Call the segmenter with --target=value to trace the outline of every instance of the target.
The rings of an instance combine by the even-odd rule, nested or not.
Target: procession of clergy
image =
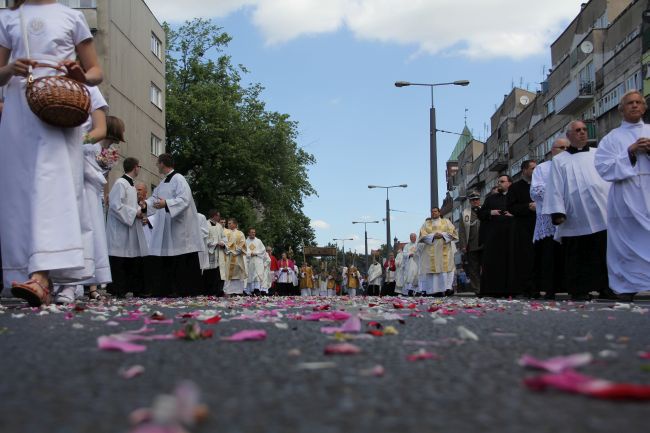
[[[522,163],[522,179],[512,185],[508,175],[499,176],[497,191],[486,198],[484,205],[480,207],[480,196],[470,195],[471,208],[464,212],[459,230],[435,208],[416,233],[410,233],[410,241],[384,259],[373,258],[373,263],[363,277],[355,265],[313,270],[305,261],[299,268],[290,254],[284,253],[277,260],[251,227],[244,236],[235,218],[221,219],[218,211],[209,211],[207,218],[197,212],[190,187],[184,176],[174,170],[174,159],[169,153],[158,156],[158,168],[163,180],[148,197],[146,185],[136,182],[140,167],[136,158],[126,158],[123,163],[124,175],[115,182],[109,194],[106,227],[106,239],[112,280],[107,289],[110,294],[120,297],[131,291],[135,296],[248,295],[261,294],[331,296],[337,294],[353,296],[366,292],[371,295],[412,295],[439,296],[452,293],[455,276],[457,247],[463,255],[472,287],[479,295],[500,297],[518,295],[537,297],[542,291],[548,296],[561,291],[567,292],[577,299],[586,300],[594,290],[604,297],[630,297],[637,292],[650,289],[650,127],[641,121],[647,107],[643,97],[637,90],[624,94],[619,106],[623,123],[604,137],[596,149],[587,145],[587,126],[579,120],[568,123],[567,139],[557,140],[553,147],[553,159],[537,166],[533,160]]]

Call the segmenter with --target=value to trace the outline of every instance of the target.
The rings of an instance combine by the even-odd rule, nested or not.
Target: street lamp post
[[[379,223],[379,221],[353,221],[352,224],[364,224],[364,231],[365,237],[364,235],[365,245],[365,272],[367,273],[369,268],[368,249],[368,239],[367,228],[367,224]]]
[[[400,184],[402,185],[384,186],[372,185],[368,185],[368,189],[378,188],[382,188],[386,189],[386,237],[387,255],[392,251],[391,244],[390,221],[390,208],[388,194],[388,190],[392,188],[405,188],[409,185],[405,184]]]
[[[416,86],[425,86],[431,89],[430,127],[430,180],[431,208],[438,207],[438,190],[437,167],[437,158],[436,119],[433,92],[433,87],[447,85],[467,86],[471,83],[467,80],[456,80],[458,81],[439,83],[413,83],[405,81],[398,81],[393,84],[397,87]]]
[[[335,238],[332,240],[337,241],[342,241],[343,255],[343,266],[345,266],[345,251],[344,244],[346,240],[350,240],[351,241],[355,239],[351,238]],[[335,266],[337,266],[338,253],[337,252],[336,257]]]

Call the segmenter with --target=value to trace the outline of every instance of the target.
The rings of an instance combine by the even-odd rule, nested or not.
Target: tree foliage
[[[174,155],[177,169],[187,175],[200,211],[217,208],[223,216],[238,218],[242,231],[254,226],[260,238],[280,251],[290,246],[297,252],[302,244],[311,245],[315,238],[309,219],[302,212],[303,198],[316,194],[307,177],[307,167],[315,162],[315,158],[297,145],[297,123],[286,114],[266,110],[261,94],[263,87],[259,84],[243,86],[241,76],[248,72],[243,65],[233,66],[230,56],[223,53],[232,38],[220,28],[203,19],[195,19],[174,30],[165,25],[167,37],[166,67],[167,91],[166,95],[167,151]]]

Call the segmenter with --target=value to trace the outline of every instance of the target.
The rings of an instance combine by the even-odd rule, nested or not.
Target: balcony
[[[487,161],[487,165],[489,170],[495,172],[499,172],[504,170],[508,168],[509,157],[508,153],[500,152],[493,152],[488,156]]]
[[[594,81],[579,82],[578,80],[572,80],[569,84],[562,89],[555,97],[555,110],[557,114],[564,115],[574,114],[594,100]]]

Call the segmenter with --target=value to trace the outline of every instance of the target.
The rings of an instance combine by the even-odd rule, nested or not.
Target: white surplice
[[[12,281],[24,282],[35,271],[50,271],[50,277],[55,284],[65,284],[89,278],[94,270],[94,262],[84,254],[84,247],[92,255],[92,243],[83,245],[81,214],[83,198],[83,160],[80,128],[57,128],[44,123],[34,115],[27,104],[25,95],[26,77],[12,76],[5,88],[5,102],[0,131],[0,183],[3,187],[2,204],[0,208],[0,235],[5,293],[9,291]],[[32,60],[55,65],[64,60],[75,60],[75,46],[93,37],[82,13],[57,3],[40,5],[25,5],[21,7],[27,29]],[[12,59],[27,57],[20,24],[19,11],[6,9],[0,12],[0,45],[10,50]],[[59,73],[51,68],[35,68],[34,73],[35,78]],[[92,242],[91,230],[87,239]]]
[[[410,242],[403,248],[404,260],[403,268],[404,282],[402,293],[407,295],[409,291],[417,291],[419,269],[418,268],[418,242]]]
[[[532,178],[530,191],[530,195],[536,205],[536,221],[533,238],[533,242],[555,235],[556,229],[551,220],[551,216],[543,213],[544,197],[548,180],[551,175],[552,161],[545,161],[535,167]]]
[[[373,263],[368,270],[368,285],[374,285],[381,286],[382,282],[382,266],[378,263]]]
[[[602,139],[595,154],[595,168],[604,180],[611,183],[607,205],[608,230],[607,247],[607,262],[610,287],[617,293],[632,293],[644,290],[650,290],[650,155],[640,151],[636,155],[636,164],[632,165],[627,149],[640,137],[650,138],[650,126],[641,122],[634,124],[623,121],[621,127],[614,129]]]
[[[141,220],[136,218],[139,207],[137,200],[137,192],[133,185],[133,180],[126,175],[116,180],[109,194],[109,205],[108,216],[106,224],[106,232],[108,247],[108,255],[116,257],[131,258],[147,256],[147,244]]]
[[[152,196],[146,200],[148,213],[156,215],[157,222],[153,230],[150,251],[150,255],[159,256],[177,256],[203,250],[203,239],[199,229],[197,212],[190,187],[185,178],[179,173],[172,170],[154,190]],[[166,208],[156,209],[153,204],[163,198],[166,202]]]
[[[225,279],[223,273],[224,271],[221,265],[224,261],[224,252],[220,245],[223,239],[224,229],[222,225],[216,222],[214,225],[209,224],[208,227],[207,249],[209,261],[208,269],[220,269],[221,279]]]
[[[589,151],[582,151],[572,154],[568,150],[555,156],[552,161],[551,171],[546,188],[543,207],[543,214],[560,213],[566,215],[566,221],[557,227],[555,238],[590,235],[607,229],[607,196],[611,186],[601,178],[594,166],[595,149],[589,148]]]
[[[265,260],[267,257],[266,249],[262,241],[258,238],[251,239],[247,236],[246,241],[246,258],[248,274],[246,292],[251,293],[255,290],[261,290],[266,271]]]
[[[203,249],[198,252],[200,268],[203,270],[208,269],[210,264],[208,252],[208,248],[207,244],[209,235],[209,224],[205,216],[201,213],[197,213],[197,218],[199,228],[203,243]]]

